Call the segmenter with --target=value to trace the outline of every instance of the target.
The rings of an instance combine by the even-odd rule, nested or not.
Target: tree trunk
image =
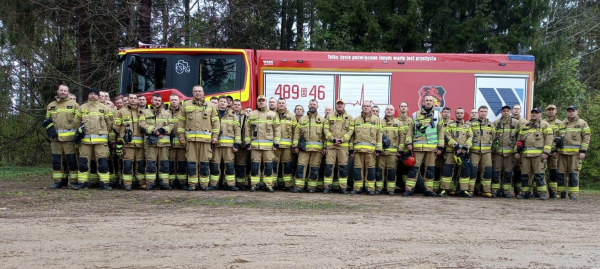
[[[190,5],[190,0],[183,0],[185,12],[184,17],[184,33],[185,47],[190,47]]]
[[[151,0],[141,0],[139,8],[140,12],[139,25],[139,37],[141,42],[146,43],[152,43],[151,32],[151,18],[152,4]]]
[[[297,50],[305,50],[304,43],[304,33],[305,9],[305,5],[304,0],[296,0],[297,5],[296,6],[297,10],[296,21],[297,34],[296,41],[296,46]]]
[[[78,96],[78,100],[88,100],[82,97],[86,97],[87,89],[92,86],[91,75],[91,66],[92,54],[90,38],[90,32],[91,26],[86,12],[82,10],[76,14],[80,14],[77,24],[76,45],[78,53],[77,66],[78,64],[78,81],[80,86],[77,92]]]
[[[288,36],[287,29],[287,15],[288,17],[287,10],[287,5],[288,0],[282,0],[281,7],[281,26],[280,45],[280,49],[283,50],[290,49],[287,45],[287,34]]]

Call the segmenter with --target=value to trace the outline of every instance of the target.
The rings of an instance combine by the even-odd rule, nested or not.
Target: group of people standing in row
[[[96,186],[106,190],[119,187],[129,190],[136,188],[151,190],[156,188],[167,189],[205,190],[224,189],[235,191],[242,189],[274,191],[276,187],[295,193],[316,191],[374,195],[383,193],[391,195],[400,190],[404,196],[413,196],[418,182],[423,182],[424,195],[432,197],[455,196],[472,197],[478,189],[483,197],[530,198],[576,198],[579,191],[579,172],[589,144],[591,132],[587,123],[578,117],[578,107],[567,107],[567,118],[562,121],[556,118],[557,106],[548,105],[544,121],[539,108],[532,108],[530,120],[522,119],[519,105],[501,107],[502,117],[492,123],[487,119],[488,107],[484,106],[471,110],[469,121],[465,120],[465,109],[456,107],[452,121],[450,108],[435,109],[433,96],[424,96],[422,107],[410,116],[406,102],[400,103],[398,117],[392,104],[385,107],[383,117],[379,118],[379,107],[364,103],[361,114],[354,118],[345,111],[345,101],[337,99],[334,107],[327,106],[325,116],[318,114],[318,100],[310,100],[306,115],[302,106],[296,106],[293,113],[288,110],[285,98],[268,100],[262,95],[257,98],[257,109],[242,109],[242,102],[226,95],[206,100],[202,86],[194,86],[191,99],[181,102],[176,94],[170,96],[170,105],[166,108],[159,93],[152,95],[150,107],[142,95],[131,94],[117,97],[113,105],[107,93],[94,88],[89,90],[88,101],[80,106],[69,93],[67,85],[59,85],[55,102],[48,105],[44,126],[51,141],[54,188],[70,185],[74,190]],[[549,169],[549,183],[545,180]]]

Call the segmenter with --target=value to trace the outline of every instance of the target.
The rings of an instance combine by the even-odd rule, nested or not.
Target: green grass
[[[50,176],[51,172],[51,168],[47,165],[23,166],[6,165],[2,165],[0,168],[0,180],[19,180],[24,178],[31,179],[39,179]]]

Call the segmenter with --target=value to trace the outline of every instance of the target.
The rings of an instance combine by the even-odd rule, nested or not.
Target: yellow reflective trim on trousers
[[[162,137],[164,138],[159,138],[158,144],[159,143],[169,143],[171,142],[169,137]]]
[[[567,190],[569,192],[579,192],[579,186],[575,186],[577,187],[568,187]]]

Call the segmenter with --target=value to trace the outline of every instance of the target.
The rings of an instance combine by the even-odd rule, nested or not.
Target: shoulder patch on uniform
[[[54,106],[52,106],[48,109],[52,110],[56,110],[56,107]]]
[[[102,113],[105,113],[104,109],[102,109],[98,110]]]
[[[291,120],[291,117],[286,117],[286,120]]]
[[[398,127],[398,124],[393,124],[393,127]]]
[[[377,123],[375,121],[371,121],[371,124],[374,125]]]
[[[581,128],[581,125],[577,125],[575,126],[573,127],[575,128]]]
[[[72,106],[67,106],[67,109],[72,109],[74,107]]]

